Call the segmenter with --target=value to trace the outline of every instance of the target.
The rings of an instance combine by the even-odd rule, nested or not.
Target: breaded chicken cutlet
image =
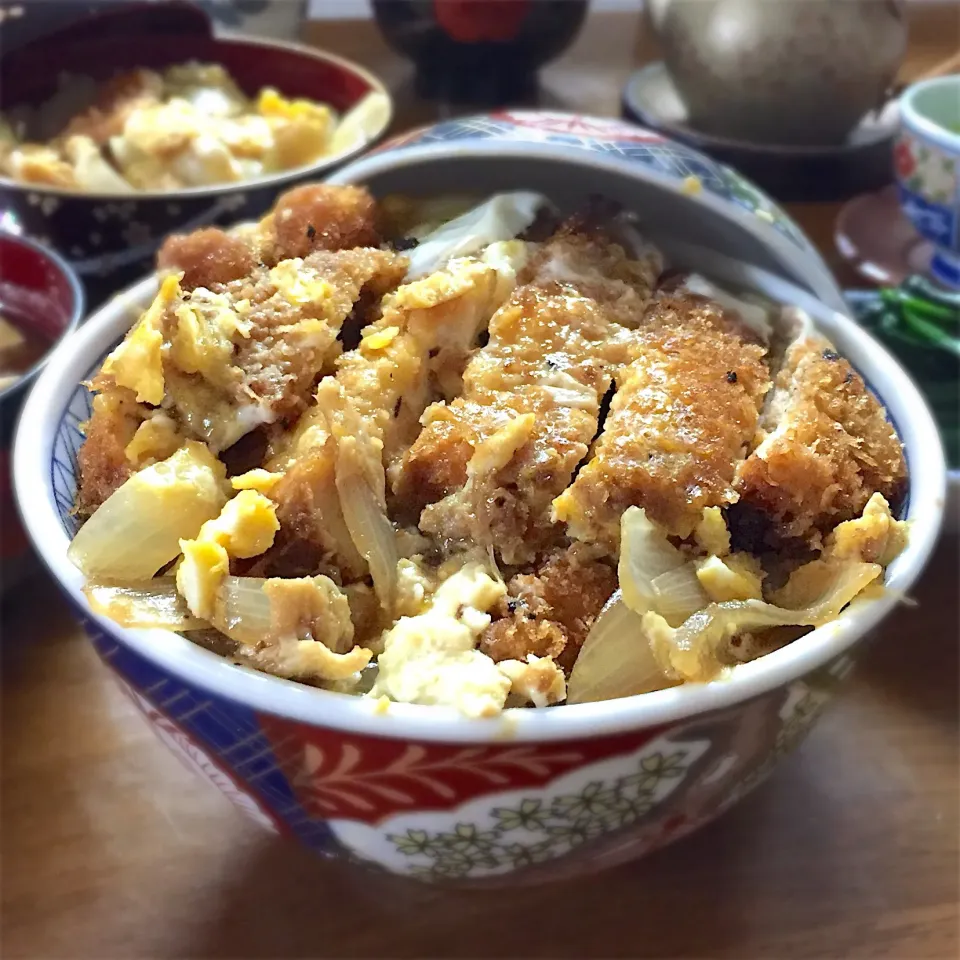
[[[818,548],[823,535],[841,522],[857,517],[875,492],[893,504],[899,500],[907,476],[902,446],[882,407],[853,368],[819,334],[801,338],[788,348],[761,424],[764,438],[741,467],[735,487],[740,500],[732,520],[752,516],[753,545],[777,547],[796,539]]]
[[[481,638],[479,648],[494,660],[526,660],[527,656],[552,657],[565,672],[569,673],[596,617],[617,587],[617,574],[611,566],[599,560],[580,544],[548,554],[535,572],[515,575],[507,584],[507,594],[493,611],[494,619]]]
[[[571,537],[617,551],[621,516],[629,506],[640,506],[671,535],[686,539],[693,531],[706,507],[727,506],[737,500],[733,481],[756,433],[761,405],[769,386],[764,347],[746,326],[714,304],[693,295],[660,295],[649,307],[637,332],[637,359],[618,373],[618,386],[592,458],[553,504],[555,520],[567,523]]]
[[[544,244],[521,278],[524,282],[490,321],[488,343],[475,354],[464,372],[462,394],[448,404],[433,405],[424,414],[425,425],[399,470],[395,494],[409,504],[424,504],[419,528],[445,541],[466,540],[497,549],[506,563],[528,562],[554,537],[549,513],[551,501],[566,487],[596,432],[601,401],[618,369],[632,358],[633,338],[628,323],[637,324],[661,265],[655,258],[632,260],[616,244],[566,228]]]
[[[359,419],[357,442],[378,448],[370,453],[389,474],[415,439],[420,429],[419,419],[427,405],[445,395],[459,394],[464,364],[491,316],[514,286],[524,252],[523,244],[495,244],[483,258],[459,258],[430,276],[403,285],[383,299],[379,319],[364,329],[358,347],[338,357],[335,381],[345,400]],[[287,554],[289,541],[312,542],[323,556],[332,558],[353,577],[365,572],[340,509],[335,483],[336,448],[326,407],[319,401],[303,416],[284,444],[273,451],[267,467],[285,474],[272,492],[282,530],[274,555]]]
[[[377,223],[377,205],[368,191],[359,187],[310,184],[292,189],[281,195],[272,211],[256,225],[228,232],[218,228],[205,228],[186,235],[171,235],[161,247],[156,261],[160,270],[183,271],[182,287],[186,290],[202,287],[215,289],[217,285],[247,277],[256,265],[271,267],[285,259],[306,257],[316,250],[340,250],[358,247],[379,247],[381,239]]]
[[[80,461],[81,479],[78,501],[82,512],[91,513],[133,470],[176,449],[175,437],[201,439],[220,452],[260,425],[294,420],[305,408],[315,382],[340,352],[338,336],[345,320],[366,292],[376,301],[400,283],[406,271],[406,258],[374,247],[341,247],[358,239],[378,239],[363,211],[372,206],[372,198],[356,188],[299,188],[281,198],[274,213],[261,223],[262,236],[275,237],[277,225],[335,210],[340,190],[343,210],[352,211],[317,232],[317,249],[305,258],[280,259],[271,266],[252,265],[238,253],[237,238],[223,233],[223,244],[212,243],[209,231],[184,239],[178,250],[194,256],[184,262],[195,283],[185,284],[169,273],[152,307],[105,364],[92,385],[98,392]],[[130,451],[129,444],[140,429],[146,431],[139,446]],[[164,430],[157,429],[157,410],[164,414]],[[280,253],[304,249],[290,242]],[[276,254],[279,242],[268,240]],[[170,266],[174,257],[160,257]],[[195,285],[202,278],[212,286]]]

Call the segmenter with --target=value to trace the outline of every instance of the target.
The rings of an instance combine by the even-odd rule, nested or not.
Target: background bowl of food
[[[909,377],[882,347],[836,308],[841,295],[800,230],[764,196],[703,156],[627,125],[579,117],[499,114],[423,130],[337,174],[338,184],[289,195],[259,224],[165,247],[166,275],[148,277],[99,311],[55,356],[27,402],[16,446],[13,477],[31,538],[83,621],[101,657],[162,738],[258,822],[319,851],[419,879],[470,884],[555,880],[639,857],[709,822],[763,780],[812,725],[852,667],[862,641],[908,590],[930,555],[941,521],[946,480],[936,426]],[[145,312],[129,337],[131,304]]]
[[[380,81],[359,66],[322,51],[284,42],[214,35],[204,14],[189,4],[136,4],[89,17],[5,53],[0,64],[0,107],[4,120],[0,150],[0,209],[25,232],[60,250],[96,293],[109,291],[145,272],[160,241],[170,232],[260,214],[284,186],[316,177],[366,148],[384,133],[392,117],[391,99]]]
[[[0,583],[4,589],[10,586],[22,565],[12,566],[11,561],[22,557],[27,549],[27,541],[17,520],[10,482],[8,457],[15,421],[28,386],[37,375],[54,344],[77,326],[84,315],[84,293],[76,276],[60,257],[37,243],[0,232],[0,519]]]

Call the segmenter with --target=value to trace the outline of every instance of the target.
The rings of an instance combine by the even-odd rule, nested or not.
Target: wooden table
[[[947,958],[958,953],[958,620],[958,540],[947,538],[915,591],[919,606],[898,611],[868,650],[848,693],[772,780],[716,824],[667,850],[579,885],[463,895],[359,874],[256,831],[218,794],[192,777],[160,744],[101,668],[50,583],[41,576],[9,598],[3,609],[2,738],[2,954],[5,958],[366,957],[602,956]],[[601,113],[615,112],[620,85],[635,62],[651,53],[633,14],[594,17],[574,48],[544,74],[549,101]],[[399,91],[402,121],[427,117],[427,109],[409,99],[408,71],[366,24],[314,26],[325,45],[370,64]],[[922,21],[906,68],[914,73],[941,55],[939,44],[960,36],[955,6]],[[830,256],[834,205],[812,205],[793,211]]]

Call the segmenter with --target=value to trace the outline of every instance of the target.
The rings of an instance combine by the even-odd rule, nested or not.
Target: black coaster
[[[893,180],[892,146],[898,127],[896,104],[867,115],[842,144],[819,146],[784,146],[739,141],[701,132],[688,125],[686,108],[663,62],[656,62],[637,71],[629,79],[622,94],[622,112],[626,118],[685,143],[734,168],[779,200],[786,202],[841,201],[862,192],[878,190]]]

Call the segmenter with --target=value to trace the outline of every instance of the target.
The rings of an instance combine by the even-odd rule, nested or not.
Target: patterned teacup
[[[902,208],[919,233],[934,244],[935,250],[930,269],[935,279],[946,285],[960,288],[960,74],[919,82],[906,90],[900,101],[902,130],[895,150],[895,163]]]

